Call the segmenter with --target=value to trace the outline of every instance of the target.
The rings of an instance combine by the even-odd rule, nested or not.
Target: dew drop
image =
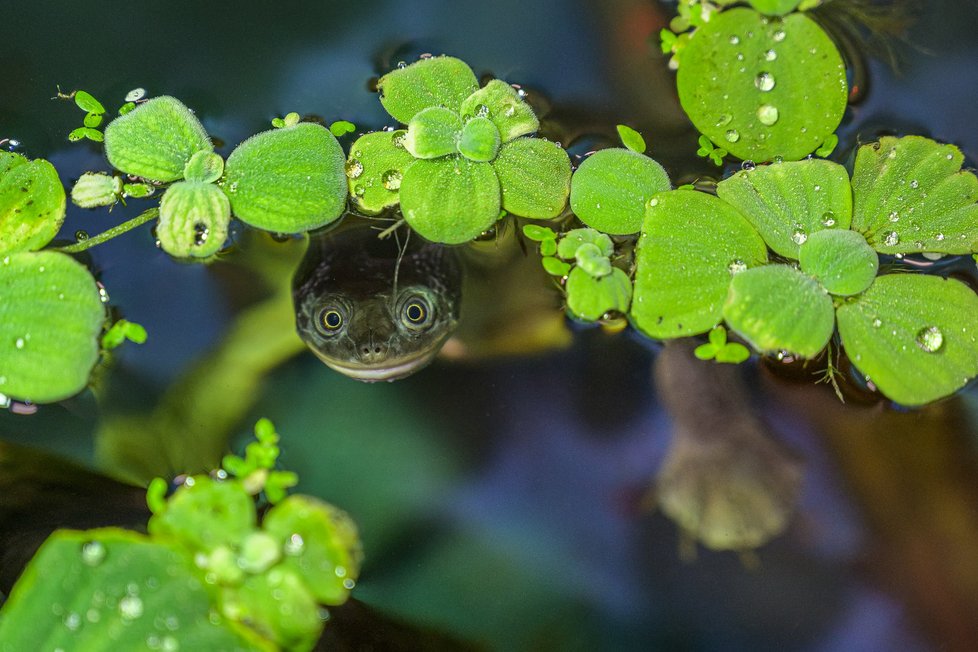
[[[808,237],[807,233],[802,229],[799,228],[794,230],[791,237],[792,240],[795,244],[800,245],[804,244],[807,241]]]
[[[303,552],[305,543],[303,537],[297,533],[293,533],[284,544],[283,549],[284,554],[291,556],[295,556],[300,554]]]
[[[81,551],[82,560],[86,565],[94,567],[100,564],[106,558],[106,548],[100,541],[90,541],[83,544]]]
[[[77,242],[81,242],[89,239],[89,235],[86,231],[82,230],[77,230],[74,235]]]
[[[733,275],[745,271],[747,267],[746,263],[740,259],[735,259],[728,264],[728,270],[732,276]]]
[[[719,117],[716,123],[716,127],[723,127],[727,126],[731,122],[733,118],[732,114],[726,113],[722,113]]]
[[[887,233],[884,239],[884,245],[890,247],[894,246],[899,243],[899,235],[894,231],[890,231],[892,232]]]
[[[775,80],[773,75],[768,72],[760,72],[755,78],[755,86],[763,92],[771,91],[775,86]]]
[[[358,197],[362,197],[365,193],[365,188],[361,185],[357,185],[354,189],[354,194]]]
[[[383,173],[381,180],[384,187],[390,191],[395,191],[400,188],[401,182],[403,176],[401,172],[395,169],[391,169]]]
[[[728,142],[732,143],[736,143],[740,139],[740,135],[738,131],[734,129],[726,130],[725,138]]]
[[[649,200],[648,205],[650,207],[654,207],[658,205],[659,203],[659,199],[655,197],[654,197]]]
[[[772,126],[779,120],[779,112],[777,108],[771,105],[764,104],[757,111],[758,120],[763,124],[767,126]]]
[[[945,239],[945,235],[943,233],[939,233],[935,235],[935,240],[939,241],[943,241]]]
[[[836,223],[835,216],[833,211],[826,211],[822,216],[822,223],[825,227],[832,228]]]
[[[515,115],[516,110],[515,106],[511,105],[508,105],[504,110],[504,115],[507,117],[511,117]]]
[[[773,33],[772,37],[775,42],[782,42],[786,39],[786,34],[784,30],[779,29]]]
[[[936,353],[942,346],[944,341],[942,332],[937,326],[929,326],[920,330],[917,334],[915,339],[918,346],[924,351],[930,353]]]
[[[770,49],[765,52],[764,57],[766,61],[773,61],[777,59],[777,53],[774,49]]]
[[[345,165],[345,171],[348,178],[353,179],[359,178],[362,174],[364,169],[362,162],[355,158],[352,158],[347,161]]]
[[[401,131],[399,132],[395,132],[391,140],[393,146],[400,148],[404,148],[404,141],[406,137],[406,132]]]
[[[81,625],[81,617],[78,613],[72,612],[68,612],[63,619],[63,623],[68,630],[73,631],[77,631]]]
[[[919,186],[919,181],[915,179],[910,181],[910,187],[916,190]]]
[[[744,160],[741,165],[741,169],[748,172],[752,171],[756,169],[756,164],[751,160]]]
[[[729,39],[729,43],[732,45],[737,45],[741,42],[739,37],[735,35],[731,35]]]
[[[892,211],[889,215],[888,217],[889,221],[895,223],[899,221],[899,215],[897,211]]]
[[[119,600],[118,610],[121,617],[125,620],[133,620],[140,617],[143,612],[143,602],[138,596],[132,595],[128,595]]]
[[[489,117],[490,113],[489,107],[484,104],[479,104],[476,108],[475,116],[486,118]]]
[[[882,326],[882,322],[879,318],[875,318],[872,323],[873,328],[879,328]]]
[[[23,338],[17,338],[15,341],[15,347],[18,349],[23,349],[25,345],[25,339]]]

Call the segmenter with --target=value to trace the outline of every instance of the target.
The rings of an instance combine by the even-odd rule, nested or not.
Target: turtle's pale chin
[[[430,363],[437,354],[440,347],[436,346],[430,350],[408,357],[387,360],[373,364],[368,364],[346,361],[341,361],[327,357],[322,352],[312,349],[315,354],[330,368],[348,377],[365,382],[394,381],[407,377]]]

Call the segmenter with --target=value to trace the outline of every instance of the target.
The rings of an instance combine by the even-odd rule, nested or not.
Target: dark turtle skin
[[[412,233],[403,250],[394,237],[378,238],[378,231],[367,222],[348,217],[340,227],[312,237],[307,252],[294,276],[292,290],[297,332],[310,349],[329,367],[354,379],[369,382],[384,380],[391,381],[410,375],[430,362],[458,325],[462,275],[456,252],[451,248],[430,243]]]

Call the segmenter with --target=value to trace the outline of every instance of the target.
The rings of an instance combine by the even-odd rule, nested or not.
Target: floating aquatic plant
[[[293,473],[274,470],[278,455],[278,436],[270,422],[262,418],[255,426],[257,440],[247,446],[245,458],[230,456],[217,476],[199,475],[189,477],[168,497],[166,482],[160,479],[151,484],[146,497],[153,513],[148,525],[148,536],[111,527],[83,532],[61,530],[54,533],[42,546],[13,589],[0,614],[0,640],[11,649],[86,649],[108,645],[120,649],[150,649],[310,650],[324,628],[324,606],[344,603],[357,578],[361,556],[357,528],[345,513],[311,496],[285,496],[284,489],[298,481]],[[259,525],[254,496],[261,492],[273,503]]]
[[[382,103],[390,115],[408,128],[366,134],[353,143],[346,165],[350,193],[359,209],[371,215],[398,204],[409,227],[431,241],[453,244],[469,241],[491,227],[504,211],[527,218],[554,218],[566,207],[571,171],[569,157],[558,144],[530,136],[540,125],[534,113],[519,91],[501,80],[491,80],[481,89],[472,70],[463,62],[450,56],[425,58],[384,75],[378,83]]]
[[[951,394],[978,373],[978,300],[973,291],[957,280],[903,273],[878,274],[878,254],[969,253],[978,248],[978,177],[961,170],[962,156],[958,148],[915,136],[886,139],[859,148],[851,181],[844,167],[828,161],[808,160],[748,168],[719,183],[716,196],[684,189],[661,193],[649,203],[638,251],[632,318],[637,327],[652,337],[671,338],[707,332],[722,320],[761,353],[787,352],[805,358],[817,356],[828,344],[836,328],[852,363],[888,397],[906,405],[920,405]],[[767,248],[788,262],[770,264]]]

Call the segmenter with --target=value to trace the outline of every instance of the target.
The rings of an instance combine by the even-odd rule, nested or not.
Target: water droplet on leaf
[[[351,179],[355,179],[361,176],[364,170],[363,165],[358,159],[354,158],[347,161],[345,165],[345,171],[347,176]]]
[[[399,189],[403,175],[400,171],[393,169],[384,172],[381,178],[382,183],[385,188],[390,191],[395,191]]]
[[[919,347],[926,352],[931,353],[937,352],[942,346],[944,341],[942,332],[937,326],[929,326],[922,329],[917,333],[916,342]]]
[[[740,140],[740,135],[738,131],[734,129],[729,129],[725,134],[725,139],[729,142],[734,143]]]
[[[890,231],[892,232],[887,233],[884,239],[884,245],[890,247],[894,246],[899,243],[899,235],[894,231]]]
[[[772,126],[779,120],[779,112],[777,108],[771,105],[764,104],[757,111],[758,120],[763,124],[767,126]]]
[[[755,86],[763,92],[771,91],[775,86],[775,80],[772,74],[768,72],[760,72],[755,79]]]
[[[798,245],[802,245],[807,241],[808,237],[807,233],[802,229],[796,229],[792,234],[791,238],[794,243]]]

